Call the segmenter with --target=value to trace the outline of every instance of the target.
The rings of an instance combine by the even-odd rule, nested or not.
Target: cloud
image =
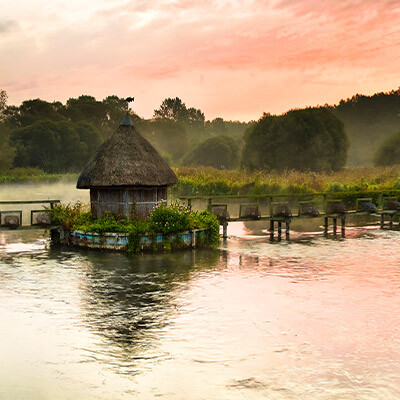
[[[0,33],[7,33],[15,29],[17,26],[16,22],[12,20],[5,20],[1,21],[0,19]]]
[[[151,111],[159,104],[150,105],[151,97],[173,97],[182,94],[187,104],[197,103],[212,113],[246,110],[242,115],[250,115],[250,107],[263,111],[262,103],[273,112],[307,103],[330,101],[340,97],[340,90],[346,97],[353,90],[386,90],[398,86],[400,31],[398,21],[400,17],[400,2],[392,0],[217,0],[153,0],[96,0],[59,2],[25,1],[25,7],[10,6],[6,21],[0,23],[0,32],[14,32],[0,43],[0,87],[4,87],[6,82],[19,82],[4,88],[9,92],[10,102],[20,100],[27,96],[41,97],[56,96],[61,99],[85,92],[97,94],[104,97],[111,92],[118,94],[127,86],[146,96],[147,106]],[[253,99],[242,103],[235,88]],[[15,30],[15,19],[21,29]],[[296,85],[296,94],[291,90]]]

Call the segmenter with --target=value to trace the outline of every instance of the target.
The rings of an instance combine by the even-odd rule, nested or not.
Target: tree
[[[189,136],[194,137],[204,136],[205,132],[205,118],[204,114],[201,110],[193,108],[187,108],[180,98],[176,97],[177,98],[168,98],[163,101],[158,110],[154,110],[154,118],[159,119],[166,119],[178,122],[184,125]]]
[[[244,138],[244,146],[242,156],[242,166],[252,169],[283,170],[290,169],[319,171],[324,170],[337,170],[345,166],[348,147],[348,142],[343,123],[326,108],[310,108],[301,110],[292,110],[280,116],[274,116],[266,114],[254,125],[247,129]]]
[[[3,113],[5,109],[7,104],[7,100],[8,98],[7,94],[5,90],[0,89],[0,122],[2,119]]]
[[[221,135],[207,139],[197,145],[184,157],[183,162],[184,165],[198,165],[211,166],[220,169],[228,169],[237,167],[239,163],[239,148],[236,142],[230,137]]]
[[[397,90],[393,90],[387,93],[377,93],[371,96],[366,96],[358,94],[346,100],[341,100],[339,104],[329,108],[335,115],[343,121],[350,142],[349,157],[349,165],[363,165],[372,163],[376,149],[384,139],[389,137],[393,132],[400,131],[400,88]]]
[[[16,149],[14,164],[18,167],[37,167],[49,172],[79,171],[94,153],[101,141],[99,131],[93,126],[86,122],[81,122],[74,124],[68,121],[61,121],[57,122],[46,120],[36,122],[29,126],[15,129],[11,133],[11,143]]]
[[[391,165],[400,164],[400,132],[396,132],[390,136],[385,140],[383,142],[376,152],[374,158],[374,164],[377,166],[387,166]]]
[[[10,139],[10,132],[8,127],[4,123],[0,123],[0,171],[4,171],[11,168],[13,162],[15,149],[11,147],[9,143]]]
[[[30,100],[22,101],[21,107],[11,106],[7,107],[4,113],[6,123],[12,128],[24,127],[32,124],[37,121],[46,120],[56,121],[65,120],[63,113],[64,107],[61,102],[55,102],[51,103],[40,99],[34,99]]]
[[[187,151],[189,147],[188,136],[184,127],[181,123],[166,119],[153,119],[146,124],[141,126],[140,132],[163,154],[167,154],[175,162],[181,158]]]

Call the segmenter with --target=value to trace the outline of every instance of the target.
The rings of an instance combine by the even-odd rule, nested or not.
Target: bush
[[[198,165],[209,166],[220,169],[225,169],[234,168],[239,165],[239,148],[236,142],[232,138],[222,135],[207,139],[196,146],[186,155],[182,161],[184,165]]]
[[[343,123],[329,111],[324,108],[309,108],[301,110],[292,110],[280,116],[273,116],[266,114],[254,125],[247,130],[244,137],[244,145],[242,157],[242,166],[253,169],[280,170],[324,171],[337,170],[345,166],[347,156],[348,142]]]
[[[393,165],[400,164],[400,132],[397,132],[388,137],[381,145],[376,152],[374,158],[374,164],[377,166],[388,166]]]
[[[88,206],[79,202],[73,205],[55,205],[50,212],[52,220],[52,224],[64,226],[67,230],[77,230],[102,234],[106,232],[129,233],[129,251],[139,251],[140,236],[146,234],[154,237],[158,234],[169,235],[167,234],[181,233],[188,230],[199,229],[207,229],[205,235],[204,244],[208,246],[216,246],[219,242],[219,223],[215,215],[207,211],[199,212],[193,211],[188,207],[176,203],[167,207],[163,202],[155,208],[149,218],[145,221],[136,220],[134,221],[119,217],[110,213],[106,213],[102,218],[94,218],[88,210]]]

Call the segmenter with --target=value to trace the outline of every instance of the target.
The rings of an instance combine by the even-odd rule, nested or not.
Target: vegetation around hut
[[[144,221],[138,220],[130,220],[122,218],[110,213],[106,213],[102,218],[96,218],[90,213],[89,206],[78,203],[71,205],[57,205],[50,211],[53,224],[60,225],[70,231],[73,230],[102,234],[106,232],[126,233],[129,234],[129,251],[134,252],[140,251],[139,243],[141,235],[146,235],[154,237],[158,234],[168,235],[169,234],[178,234],[189,230],[200,229],[206,229],[203,246],[212,247],[218,245],[219,241],[219,223],[217,219],[214,215],[207,211],[198,212],[177,203],[167,206],[161,202],[153,211],[148,219]],[[176,243],[163,243],[165,249],[171,249],[175,245],[179,248],[179,237]]]

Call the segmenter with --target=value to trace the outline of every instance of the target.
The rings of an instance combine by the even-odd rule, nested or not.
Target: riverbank
[[[337,172],[328,173],[302,172],[297,171],[269,172],[258,171],[254,172],[239,170],[219,170],[209,167],[177,167],[173,168],[178,178],[178,183],[171,190],[173,196],[220,195],[240,195],[289,194],[325,192],[354,192],[372,190],[400,190],[400,165],[389,167],[349,167]],[[0,174],[0,184],[27,183],[52,183],[61,181],[70,182],[75,182],[79,175],[75,173],[66,173],[50,174],[36,168],[17,168]]]
[[[61,181],[71,182],[77,180],[79,174],[73,173],[48,173],[42,170],[35,168],[16,168],[6,171],[2,171],[0,174],[0,184],[27,183],[51,183]]]

